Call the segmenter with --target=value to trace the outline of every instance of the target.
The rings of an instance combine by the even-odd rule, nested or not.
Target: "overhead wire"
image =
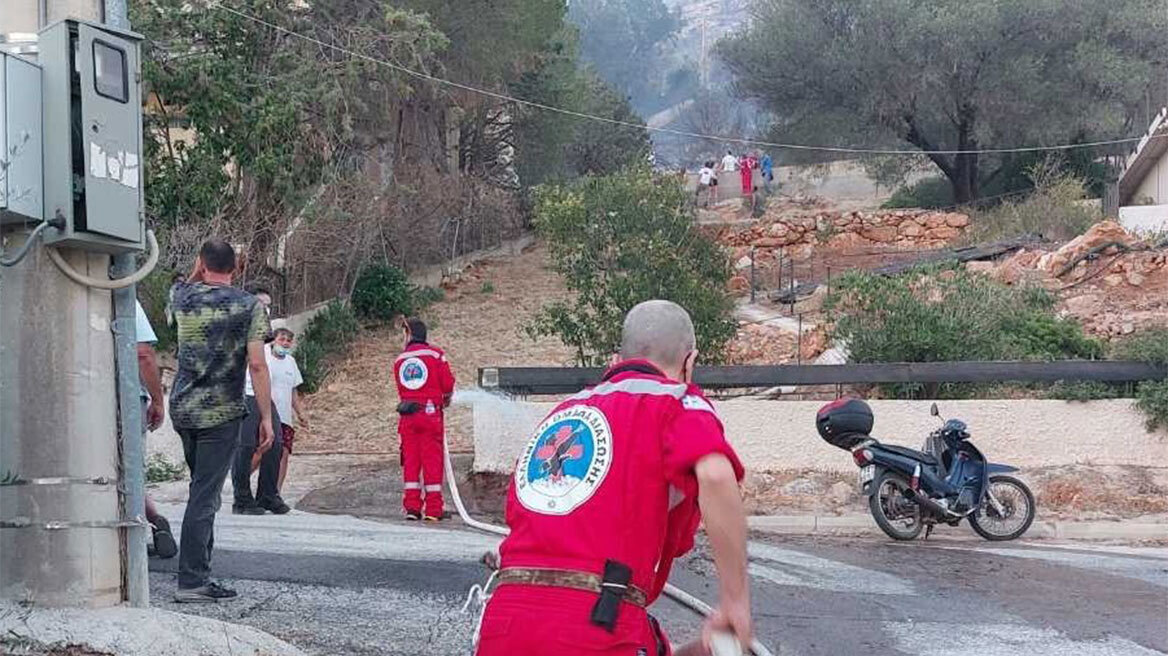
[[[587,113],[529,100],[447,79],[353,50],[301,33],[231,7],[216,0],[210,6],[299,39],[372,63],[385,66],[416,78],[502,101],[583,119],[652,132],[717,142],[792,150],[861,155],[898,155],[905,156],[938,155],[1010,154],[1065,151],[1135,143],[1147,139],[1168,138],[1168,133],[1079,143],[1005,148],[916,150],[842,147],[775,142],[722,135],[712,135],[665,127],[653,126]]]

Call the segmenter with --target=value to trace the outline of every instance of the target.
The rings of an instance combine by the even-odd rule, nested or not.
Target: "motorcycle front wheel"
[[[986,497],[976,511],[969,516],[970,526],[984,539],[992,541],[1006,541],[1013,540],[1021,536],[1029,529],[1036,515],[1036,504],[1033,494],[1025,484],[1012,476],[996,475],[990,477]],[[990,499],[991,494],[1001,508],[995,506]]]
[[[909,489],[909,482],[903,476],[885,469],[874,482],[875,489],[869,500],[870,511],[874,519],[883,532],[893,539],[905,541],[916,539],[922,530],[920,506],[904,497],[904,491]]]

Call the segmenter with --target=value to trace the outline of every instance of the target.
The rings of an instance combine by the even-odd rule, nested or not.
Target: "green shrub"
[[[1098,381],[1058,381],[1047,390],[1046,398],[1082,402],[1094,400],[1122,398],[1124,392],[1123,385]]]
[[[1168,381],[1145,381],[1140,383],[1137,389],[1137,397],[1136,406],[1146,414],[1146,425],[1149,431],[1168,426]]]
[[[995,206],[971,212],[971,226],[966,238],[973,242],[979,242],[1008,239],[1030,234],[1039,235],[1049,239],[1066,240],[1082,234],[1100,219],[1099,210],[1086,203],[1087,194],[1084,181],[1073,175],[1037,166],[1029,174],[1035,186],[1034,190],[1024,198],[1007,200]]]
[[[954,203],[951,183],[943,177],[928,177],[908,186],[897,189],[889,199],[881,206],[888,209],[905,208],[921,208],[932,209],[952,207]]]
[[[420,286],[416,287],[412,290],[412,311],[417,312],[429,306],[442,301],[445,297],[445,293],[441,288],[437,287]]]
[[[1168,366],[1168,327],[1158,327],[1143,330],[1115,343],[1112,348],[1111,358],[1117,360],[1132,360]]]
[[[334,300],[312,318],[296,341],[295,355],[304,380],[300,391],[311,394],[318,390],[329,373],[332,358],[345,350],[359,332],[360,326],[354,313],[350,306],[339,300]]]
[[[172,463],[160,454],[155,454],[146,460],[145,478],[148,483],[160,483],[174,481],[183,479],[187,469],[181,464]]]
[[[732,318],[732,302],[726,291],[731,269],[722,248],[698,232],[687,194],[674,178],[657,177],[646,168],[633,168],[610,176],[586,177],[574,185],[543,187],[536,192],[535,225],[549,244],[553,268],[562,276],[575,298],[547,305],[527,328],[529,336],[554,335],[576,350],[579,364],[600,364],[618,349],[624,315],[635,305],[650,298],[672,300],[687,309],[694,322],[700,352],[707,361],[718,361],[737,328]]]
[[[1069,358],[1096,359],[1102,357],[1104,350],[1101,342],[1085,335],[1080,325],[1072,319],[1058,317],[1052,314],[1036,312],[1024,313],[1012,320],[1007,316],[1004,326],[1005,334],[1008,341],[1013,342],[1013,350],[1027,359],[1056,360]]]
[[[484,281],[481,286],[480,291],[483,294],[492,294],[495,290],[494,284],[490,281]]]
[[[1098,357],[1102,352],[1101,344],[1085,336],[1077,323],[1054,315],[1054,298],[1042,289],[1007,286],[961,268],[931,267],[920,268],[892,278],[863,272],[851,272],[833,281],[833,292],[825,305],[834,320],[833,339],[846,344],[854,362],[928,362],[974,360],[1048,360]],[[927,394],[948,398],[969,395],[981,388],[972,385],[886,386],[884,391],[898,397],[917,397]]]
[[[1143,330],[1113,345],[1112,354],[1113,359],[1141,361],[1168,367],[1168,327],[1158,327]],[[1168,381],[1145,381],[1140,383],[1136,389],[1137,407],[1146,414],[1148,430],[1154,430],[1160,427],[1168,427]]]
[[[166,318],[166,308],[168,301],[169,291],[174,271],[158,267],[144,279],[137,284],[137,296],[157,337],[155,348],[159,353],[171,350],[177,345],[177,333],[175,328],[168,325]]]
[[[398,267],[382,264],[373,264],[365,267],[359,274],[351,296],[352,307],[358,317],[364,320],[387,322],[398,316],[410,314],[414,309],[412,289],[406,276]]]

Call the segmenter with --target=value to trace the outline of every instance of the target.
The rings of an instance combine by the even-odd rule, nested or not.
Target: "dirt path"
[[[516,257],[481,263],[461,274],[459,281],[446,291],[445,299],[423,311],[433,343],[445,349],[453,365],[459,388],[475,384],[478,368],[493,365],[564,365],[573,363],[573,352],[554,338],[532,341],[522,330],[544,304],[568,296],[557,274],[547,268],[547,250],[538,244]],[[298,452],[398,453],[396,395],[392,382],[392,364],[402,347],[401,333],[389,326],[365,331],[354,344],[346,360],[338,364],[325,387],[307,400],[312,432],[297,440]],[[448,415],[447,426],[452,452],[472,451],[472,419],[470,409],[454,408]]]

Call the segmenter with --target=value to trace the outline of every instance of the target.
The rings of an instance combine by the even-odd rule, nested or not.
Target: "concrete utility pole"
[[[81,286],[62,276],[42,247],[36,247],[21,264],[0,271],[0,596],[51,606],[107,606],[127,600],[142,606],[146,601],[140,589],[146,560],[135,558],[134,549],[144,549],[142,529],[124,530],[137,522],[133,510],[123,516],[119,495],[118,401],[115,380],[115,331],[121,333],[120,342],[133,341],[133,323],[111,321],[112,293]],[[67,17],[96,21],[108,20],[125,27],[125,3],[99,0],[1,0],[0,5],[0,35],[27,34]],[[111,256],[62,248],[66,261],[83,274],[103,280],[109,277]],[[2,236],[5,251],[22,243],[26,230],[6,228]],[[133,288],[118,294],[119,315],[133,317]],[[137,428],[131,424],[122,426],[128,435]],[[121,256],[117,264],[124,268],[129,258]],[[18,41],[26,37],[16,35],[3,41]],[[127,561],[143,571],[130,571]]]

